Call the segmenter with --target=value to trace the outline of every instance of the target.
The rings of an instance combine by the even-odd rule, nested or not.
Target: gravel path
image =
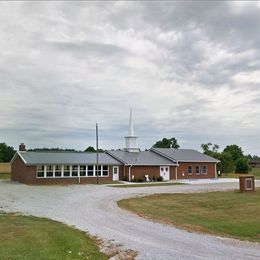
[[[260,244],[201,234],[192,233],[169,226],[149,221],[127,212],[117,207],[116,201],[120,199],[140,195],[156,193],[170,193],[227,190],[238,188],[238,183],[232,183],[198,184],[190,185],[127,188],[126,189],[92,185],[48,186],[29,186],[12,182],[3,179],[0,183],[0,210],[9,211],[17,211],[37,216],[45,217],[60,221],[76,227],[97,236],[106,241],[122,244],[125,248],[134,250],[138,252],[138,259],[237,259],[260,259]],[[259,181],[256,186],[260,186]]]

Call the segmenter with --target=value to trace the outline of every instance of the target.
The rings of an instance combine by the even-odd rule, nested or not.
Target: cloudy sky
[[[142,149],[148,148],[156,141],[164,137],[176,137],[182,148],[194,148],[200,150],[200,143],[210,142],[219,144],[221,148],[234,143],[240,145],[246,153],[259,154],[260,140],[260,2],[135,2],[117,2],[0,2],[0,142],[4,142],[17,148],[20,142],[25,142],[28,148],[41,147],[57,147],[82,149],[95,144],[95,123],[98,122],[100,127],[100,146],[105,149],[124,147],[123,136],[127,134],[130,107],[132,106],[136,133],[139,137],[139,144]]]

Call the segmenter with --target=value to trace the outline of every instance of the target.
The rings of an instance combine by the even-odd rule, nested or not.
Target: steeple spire
[[[130,108],[130,118],[129,123],[128,136],[134,136],[134,131],[132,119],[132,108]]]
[[[129,152],[137,152],[141,150],[138,148],[137,147],[137,136],[135,136],[134,131],[132,116],[132,108],[130,108],[130,116],[128,132],[128,136],[125,136],[126,147],[125,150]]]

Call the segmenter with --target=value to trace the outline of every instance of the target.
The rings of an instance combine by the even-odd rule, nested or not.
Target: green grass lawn
[[[174,225],[178,227],[193,231],[203,232],[253,241],[260,242],[260,188],[254,193],[239,193],[238,191],[226,192],[195,193],[193,194],[157,194],[149,196],[121,200],[117,204],[122,208],[128,210],[142,216],[156,221]]]
[[[10,179],[10,173],[0,173],[0,179]]]
[[[256,176],[255,177],[255,179],[260,180],[260,168],[252,168],[252,171],[247,174],[252,175]],[[239,175],[241,174],[237,173],[224,173],[226,174],[222,174],[221,178],[239,178]]]
[[[164,186],[179,185],[186,185],[183,183],[141,183],[137,184],[137,183],[135,184],[121,184],[121,185],[119,184],[114,186],[110,185],[110,187],[122,188],[126,188],[143,187],[160,186]]]
[[[98,251],[99,249],[96,241],[90,237],[85,233],[65,225],[61,223],[43,218],[39,218],[28,216],[0,213],[0,259],[8,259],[12,260],[19,259],[37,259],[41,260],[51,259],[55,260],[72,259],[108,259],[108,257]]]

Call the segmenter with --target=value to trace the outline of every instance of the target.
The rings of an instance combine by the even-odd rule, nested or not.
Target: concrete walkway
[[[242,259],[260,259],[260,244],[202,234],[192,233],[170,226],[152,222],[139,217],[118,208],[116,202],[118,200],[129,197],[155,193],[173,193],[230,190],[239,188],[237,182],[220,183],[189,185],[166,186],[127,188],[117,188],[104,186],[88,185],[52,186],[29,186],[8,181],[2,180],[0,183],[0,210],[11,211],[17,211],[32,215],[45,217],[60,221],[75,226],[80,229],[86,231],[107,241],[123,244],[125,248],[138,251],[138,259]],[[256,186],[260,186],[259,180]]]

